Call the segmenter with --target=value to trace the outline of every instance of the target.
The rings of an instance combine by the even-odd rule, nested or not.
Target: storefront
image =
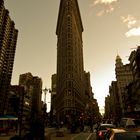
[[[13,131],[17,131],[17,128],[18,124],[17,126],[18,122],[17,124],[18,118],[17,117],[9,115],[0,115],[0,135],[3,134],[8,134],[9,132],[15,130]]]

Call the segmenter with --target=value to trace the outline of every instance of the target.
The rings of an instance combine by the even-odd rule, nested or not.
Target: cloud
[[[96,15],[99,17],[105,14],[110,13],[113,11],[114,11],[114,7],[110,5],[109,4],[108,8],[105,9],[98,12]]]
[[[125,36],[128,37],[136,36],[140,36],[140,28],[139,23],[140,21],[138,20],[133,16],[129,14],[130,15],[125,16],[121,16],[121,18],[122,22],[126,24],[129,30],[129,31],[125,33]]]
[[[96,0],[92,3],[95,5],[100,4],[110,4],[114,2],[117,2],[119,0]]]
[[[97,5],[103,6],[101,8],[103,9],[99,10],[99,12],[95,15],[99,16],[103,16],[102,15],[110,13],[114,11],[114,7],[113,3],[119,1],[117,0],[93,0],[92,4],[89,6],[93,7]]]
[[[102,10],[100,11],[96,14],[98,17],[99,17],[105,14],[105,12],[106,11]]]
[[[139,36],[140,36],[140,27],[136,28],[133,28],[129,30],[129,31],[125,33],[126,37]]]
[[[122,16],[121,17],[122,22],[126,24],[127,24],[128,29],[129,28],[133,28],[131,27],[134,26],[137,22],[136,18],[131,15],[127,15],[126,17]]]

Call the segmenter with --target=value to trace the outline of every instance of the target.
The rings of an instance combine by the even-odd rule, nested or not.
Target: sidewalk
[[[0,140],[8,140],[16,134],[15,132],[9,132],[9,134],[1,134],[0,136]]]

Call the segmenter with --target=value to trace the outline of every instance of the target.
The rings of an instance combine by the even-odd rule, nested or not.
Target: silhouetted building
[[[55,74],[53,74],[51,78],[51,90],[52,88],[51,93],[51,103],[50,116],[50,122],[53,123],[55,121],[56,117],[56,111],[54,107],[55,105],[56,91],[56,79],[57,75]]]
[[[30,100],[30,107],[32,103],[31,98],[33,93],[33,89],[32,85],[33,81],[33,76],[29,71],[28,73],[22,74],[19,76],[19,85],[24,87],[24,88],[26,92],[26,97],[27,95]]]
[[[20,137],[21,135],[22,130],[24,130],[26,128],[27,124],[28,124],[26,120],[27,120],[27,118],[25,119],[24,115],[25,116],[28,116],[29,118],[28,114],[29,105],[25,96],[24,97],[25,93],[25,90],[23,86],[16,85],[12,85],[10,89],[10,93],[8,101],[8,105],[9,105],[8,107],[7,114],[13,115],[17,117],[18,119],[16,126],[16,131],[19,132]],[[26,114],[27,112],[27,115],[24,114]]]
[[[107,95],[107,97],[105,97],[105,111],[104,118],[107,119],[111,117],[110,114],[111,116],[111,110],[110,99],[110,95]]]
[[[135,117],[138,116],[136,117],[140,117],[140,99],[139,101],[140,93],[140,46],[138,46],[136,50],[132,51],[129,57],[130,65],[131,71],[132,69],[133,76],[133,80],[127,87],[127,91],[128,95],[126,104],[127,108],[127,115]]]
[[[56,92],[55,107],[57,119],[60,120],[64,119],[64,117],[67,117],[73,115],[77,115],[77,116],[84,112],[86,104],[85,85],[83,58],[83,44],[82,37],[83,27],[82,23],[78,4],[77,0],[61,0],[60,2],[59,13],[58,17],[56,33],[57,37],[57,71],[56,88]]]
[[[119,122],[121,117],[122,116],[121,111],[120,105],[118,92],[117,81],[112,81],[111,86],[109,88],[109,95],[105,100],[105,118],[108,119],[112,119],[113,122]]]
[[[133,73],[134,80],[139,79],[140,79],[140,46],[138,46],[137,50],[132,51],[129,57],[130,65],[131,69]]]
[[[85,93],[87,97],[86,96],[87,99],[87,103],[89,99],[93,99],[94,98],[94,94],[93,94],[90,80],[90,73],[88,72],[84,72],[84,77],[85,81],[84,79],[85,83]]]
[[[22,136],[26,134],[28,130],[29,133],[30,129],[31,115],[31,109],[32,105],[31,107],[32,102],[31,98],[32,92],[31,82],[32,78],[33,78],[31,73],[24,73],[26,74],[21,74],[19,77],[19,86],[23,87],[23,91],[20,102],[21,109],[20,110],[21,119],[20,124],[21,122],[20,127],[20,136]]]
[[[21,132],[22,134],[27,133],[27,129],[29,132],[31,124],[31,123],[35,121],[36,120],[41,118],[43,114],[41,97],[42,95],[42,82],[41,78],[34,76],[29,72],[28,73],[22,74],[20,75],[19,80],[19,85],[23,87],[24,87],[24,94],[22,102],[22,109],[23,107],[22,116],[22,132]]]
[[[37,117],[41,116],[42,110],[41,112],[42,108],[41,98],[42,96],[42,79],[36,76],[37,77],[33,77],[32,81],[33,80],[32,86],[33,86],[32,104],[32,109],[34,115],[34,112],[36,117],[37,115]]]
[[[130,117],[139,118],[140,116],[140,99],[139,101],[140,93],[140,69],[139,71],[140,65],[140,49],[139,45],[138,48],[136,50],[132,51],[129,57],[130,64],[123,65],[121,58],[117,54],[115,68],[116,76],[116,80],[118,81],[113,81],[110,87],[109,86],[109,91],[110,95],[108,95],[105,99],[105,117],[108,118],[113,118],[113,119],[118,121],[121,117]]]
[[[31,108],[33,114],[32,115],[34,114],[34,116],[39,116],[41,115],[42,105],[41,99],[42,95],[42,79],[36,76],[32,76],[32,74],[30,73],[24,73],[26,74],[21,74],[19,80],[19,85],[24,86],[24,87],[26,91],[26,96],[28,96],[30,100],[30,104]]]
[[[85,81],[84,79],[85,85],[85,93],[86,97],[85,99],[86,103],[85,112],[85,117],[89,118],[90,116],[94,121],[98,121],[100,118],[99,107],[97,101],[94,97],[94,92],[93,94],[90,80],[90,73],[88,72],[84,72],[84,75],[85,79],[84,77]]]
[[[20,104],[20,99],[22,95],[23,87],[21,87],[17,85],[11,85],[9,94],[8,103],[7,114],[13,115],[17,117],[19,116]]]
[[[0,2],[0,114],[4,114],[6,113],[8,97],[11,80],[13,67],[14,61],[15,52],[16,48],[16,44],[17,40],[18,30],[15,29],[15,25],[13,21],[11,19],[9,15],[9,11],[5,9],[4,5],[4,1],[2,0]]]
[[[120,57],[120,56],[117,55],[116,60],[115,69],[117,82],[118,92],[120,105],[122,112],[122,114],[124,114],[126,110],[125,108],[125,104],[127,96],[127,92],[126,88],[133,80],[132,72],[130,68],[130,64],[123,65],[122,61]]]

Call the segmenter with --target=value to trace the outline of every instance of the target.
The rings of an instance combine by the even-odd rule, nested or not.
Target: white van
[[[133,118],[121,118],[120,125],[120,127],[124,127],[133,126],[135,127],[136,126],[135,121],[135,119]]]

